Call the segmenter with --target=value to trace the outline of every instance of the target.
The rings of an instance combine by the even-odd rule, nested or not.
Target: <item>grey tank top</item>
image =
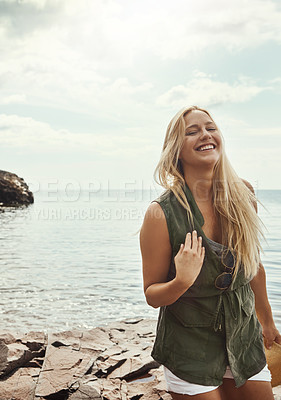
[[[215,253],[220,257],[221,257],[223,250],[227,249],[226,248],[226,246],[225,246],[220,243],[214,241],[206,237],[207,240],[210,246]],[[234,261],[233,254],[232,256],[231,252],[228,252],[225,257],[224,260],[225,264],[229,267],[233,267]]]
[[[213,249],[215,251],[221,253],[221,251],[226,247],[220,243],[216,242],[212,240],[207,237],[206,238],[207,240]]]

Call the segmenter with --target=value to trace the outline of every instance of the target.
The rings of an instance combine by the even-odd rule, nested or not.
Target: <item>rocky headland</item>
[[[98,327],[87,331],[75,330],[55,333],[31,332],[23,334],[17,333],[0,332],[0,400],[137,400],[172,400],[167,391],[162,369],[150,356],[152,346],[155,338],[156,320],[140,319],[116,322],[103,327]],[[276,400],[281,399],[281,385],[273,388]]]
[[[11,207],[26,206],[34,202],[34,198],[32,193],[29,189],[28,186],[23,179],[19,177],[15,174],[7,171],[0,170],[0,207]]]

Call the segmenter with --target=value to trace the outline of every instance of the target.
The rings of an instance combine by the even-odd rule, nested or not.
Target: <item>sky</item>
[[[168,123],[180,108],[191,105],[203,107],[209,111],[223,134],[227,155],[239,176],[249,181],[255,189],[281,189],[281,131],[280,124],[281,102],[281,2],[271,0],[237,0],[233,3],[222,0],[160,0],[0,0],[0,119],[1,169],[13,172],[24,178],[34,191],[52,184],[62,189],[67,185],[77,188],[90,186],[98,189],[117,188],[148,188],[153,186],[153,173],[159,159]]]

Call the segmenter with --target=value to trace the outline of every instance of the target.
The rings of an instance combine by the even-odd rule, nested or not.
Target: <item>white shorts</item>
[[[179,394],[194,395],[208,392],[216,389],[220,386],[207,386],[198,384],[190,383],[181,379],[176,376],[168,369],[164,365],[164,373],[167,385],[167,390]],[[271,379],[271,374],[269,370],[267,364],[258,374],[254,375],[247,380],[269,381],[270,383]],[[227,366],[226,371],[223,378],[229,378],[234,379],[231,371],[229,366]]]

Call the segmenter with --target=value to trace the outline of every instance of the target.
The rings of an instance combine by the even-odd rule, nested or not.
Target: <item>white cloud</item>
[[[121,115],[130,114],[133,119],[145,96],[149,93],[153,86],[150,82],[132,82],[126,77],[122,76],[112,79],[105,76],[96,68],[95,64],[82,59],[76,59],[74,54],[66,49],[62,49],[59,42],[52,44],[51,48],[47,48],[47,43],[42,46],[43,41],[38,36],[30,47],[27,42],[23,47],[12,59],[8,59],[0,67],[0,81],[2,81],[2,93],[7,93],[2,104],[18,100],[22,102],[24,98],[15,97],[13,92],[20,91],[27,94],[25,99],[28,104],[68,110],[84,114],[97,114],[105,119],[113,119]]]
[[[239,103],[248,101],[263,91],[272,89],[269,87],[260,87],[254,84],[250,78],[242,77],[236,82],[233,84],[216,80],[211,78],[203,73],[196,71],[195,74],[195,78],[191,79],[186,85],[178,85],[173,87],[161,95],[157,99],[157,104],[164,107],[181,108],[187,104],[198,104],[205,107],[226,103]]]
[[[39,32],[44,33],[47,45],[45,49],[50,51],[54,37],[63,44],[66,48],[71,49],[82,59],[91,60],[95,58],[98,64],[106,69],[116,66],[132,66],[133,59],[139,59],[146,50],[165,59],[182,59],[189,55],[214,46],[220,46],[231,51],[237,51],[250,47],[257,47],[268,41],[281,42],[281,28],[280,24],[281,12],[277,4],[271,1],[255,0],[248,1],[240,0],[231,3],[220,0],[207,1],[201,0],[194,2],[183,0],[168,1],[164,0],[160,4],[145,0],[141,2],[121,1],[84,0],[77,2],[77,0],[31,0],[20,2],[10,2],[9,8],[6,1],[2,2],[1,18],[6,28],[6,39],[10,38],[8,34],[18,32],[19,44],[28,32],[31,43]]]
[[[1,145],[4,146],[23,147],[28,148],[44,148],[46,145],[52,148],[62,147],[71,142],[71,138],[68,132],[63,130],[57,131],[53,130],[48,124],[33,120],[32,118],[21,117],[16,115],[10,115],[0,114],[0,131]]]
[[[207,1],[200,0],[195,2],[179,1],[170,2],[161,7],[154,22],[154,31],[150,37],[150,46],[154,53],[159,55],[165,59],[183,59],[199,52],[205,49],[210,49],[213,47],[221,47],[231,52],[237,52],[249,47],[257,47],[269,41],[281,43],[281,28],[280,24],[281,14],[280,9],[277,4],[271,1],[253,0],[249,1],[239,0],[235,2],[226,2],[221,0]]]
[[[13,39],[18,36],[22,38],[36,30],[46,29],[47,27],[58,23],[58,18],[64,10],[64,1],[56,0],[1,0],[0,5],[0,18],[1,24],[4,28],[1,35],[5,34],[7,39],[10,35]]]
[[[281,13],[279,4],[270,0],[238,0],[234,3],[223,0],[182,0],[155,2],[147,0],[136,2],[127,0],[0,0],[0,49],[2,61],[0,65],[0,103],[3,107],[2,113],[20,114],[34,117],[25,119],[16,115],[2,115],[0,122],[1,144],[10,147],[11,155],[14,148],[48,153],[46,157],[47,166],[50,152],[60,151],[63,159],[69,149],[85,152],[92,151],[97,159],[97,154],[119,156],[125,164],[129,157],[141,155],[146,161],[141,173],[151,174],[150,155],[159,156],[166,127],[174,111],[184,105],[197,103],[202,106],[229,105],[225,107],[217,107],[218,114],[228,107],[229,114],[225,126],[233,138],[232,110],[243,118],[245,114],[242,103],[249,102],[246,106],[250,109],[254,106],[258,112],[265,106],[270,105],[270,94],[276,100],[280,91],[279,72],[272,67],[266,72],[266,64],[263,60],[263,68],[255,69],[255,80],[236,74],[234,67],[230,66],[232,60],[240,74],[249,75],[250,68],[257,62],[258,56],[277,57],[278,52],[273,54],[281,40]],[[252,111],[236,132],[243,132],[249,137],[255,135],[262,137],[263,128],[251,129]],[[238,51],[249,49],[253,58],[253,64],[241,58]],[[269,111],[272,124],[276,123],[276,106]],[[267,133],[277,138],[279,134],[277,128],[271,128]],[[224,77],[207,73],[216,70],[216,64]],[[81,120],[84,133],[74,134]],[[256,102],[250,103],[261,93],[265,93],[266,100],[259,96]],[[53,129],[54,120],[56,125],[67,129]],[[42,117],[50,124],[39,122]],[[268,42],[268,52],[262,52]],[[208,57],[212,58],[209,69]],[[192,73],[194,66],[198,69]]]
[[[226,144],[230,142],[232,145],[242,143],[248,148],[250,144],[252,149],[254,153],[259,146],[263,150],[268,144],[270,148],[270,141],[267,140],[271,137],[274,142],[274,148],[276,151],[277,147],[280,154],[281,150],[281,130],[280,126],[272,126],[272,121],[269,120],[267,114],[265,113],[264,121],[260,122],[252,121],[250,122],[245,119],[240,119],[227,114],[216,116],[215,121],[219,121],[220,129],[222,133],[226,140]],[[253,137],[256,137],[256,139],[253,144]],[[259,145],[257,146],[252,148],[253,145]],[[264,140],[266,137],[266,141]]]
[[[2,0],[2,8],[4,4],[9,5],[14,5],[18,7],[21,6],[29,4],[31,4],[37,8],[43,8],[46,6],[47,2],[51,3],[52,1],[53,3],[58,0]]]
[[[281,84],[281,77],[277,77],[269,81],[271,84]]]
[[[17,148],[24,148],[30,150],[34,150],[38,153],[42,152],[47,153],[60,152],[65,155],[70,151],[76,151],[81,153],[90,151],[96,154],[103,156],[115,155],[116,156],[128,156],[128,152],[132,153],[134,157],[154,150],[154,145],[146,138],[142,136],[142,131],[137,129],[127,129],[123,134],[117,135],[115,133],[99,134],[98,132],[86,133],[74,133],[64,129],[53,129],[49,124],[40,122],[30,118],[22,117],[15,115],[10,115],[0,114],[0,139],[2,147],[7,146]]]
[[[4,105],[17,104],[21,104],[26,103],[26,95],[24,94],[11,94],[13,95],[1,96],[0,97],[0,104]]]
[[[112,84],[107,87],[109,92],[115,94],[113,93],[117,91],[119,92],[121,96],[126,95],[130,95],[138,93],[146,92],[152,88],[154,86],[150,83],[144,83],[140,85],[133,86],[129,81],[127,78],[117,78]]]
[[[0,65],[0,87],[9,97],[17,93],[28,93],[25,100],[30,104],[61,108],[83,113],[107,115],[107,109],[112,109],[117,117],[126,114],[129,107],[133,120],[137,113],[145,113],[158,95],[157,90],[152,94],[153,85],[141,72],[141,65],[150,63],[149,55],[169,59],[185,59],[206,49],[216,46],[237,51],[247,47],[256,46],[269,41],[281,41],[280,12],[277,5],[271,1],[266,2],[258,0],[249,1],[239,0],[235,3],[226,3],[220,0],[191,2],[180,0],[172,2],[165,0],[159,5],[146,0],[140,3],[126,0],[83,0],[79,3],[75,0],[35,0],[21,1],[5,0],[0,4],[0,34],[2,38],[0,45],[1,57],[6,61]],[[198,71],[188,86],[178,85],[158,98],[158,104],[178,103],[189,101],[190,95],[198,94],[192,102],[202,99],[207,104],[218,104],[225,101],[236,102],[239,95],[242,101],[246,101],[265,89],[253,84],[238,82],[236,87],[225,82],[213,82],[210,76]],[[129,80],[125,72],[129,67],[133,72],[136,68],[135,81]],[[204,90],[209,92],[206,98]]]

